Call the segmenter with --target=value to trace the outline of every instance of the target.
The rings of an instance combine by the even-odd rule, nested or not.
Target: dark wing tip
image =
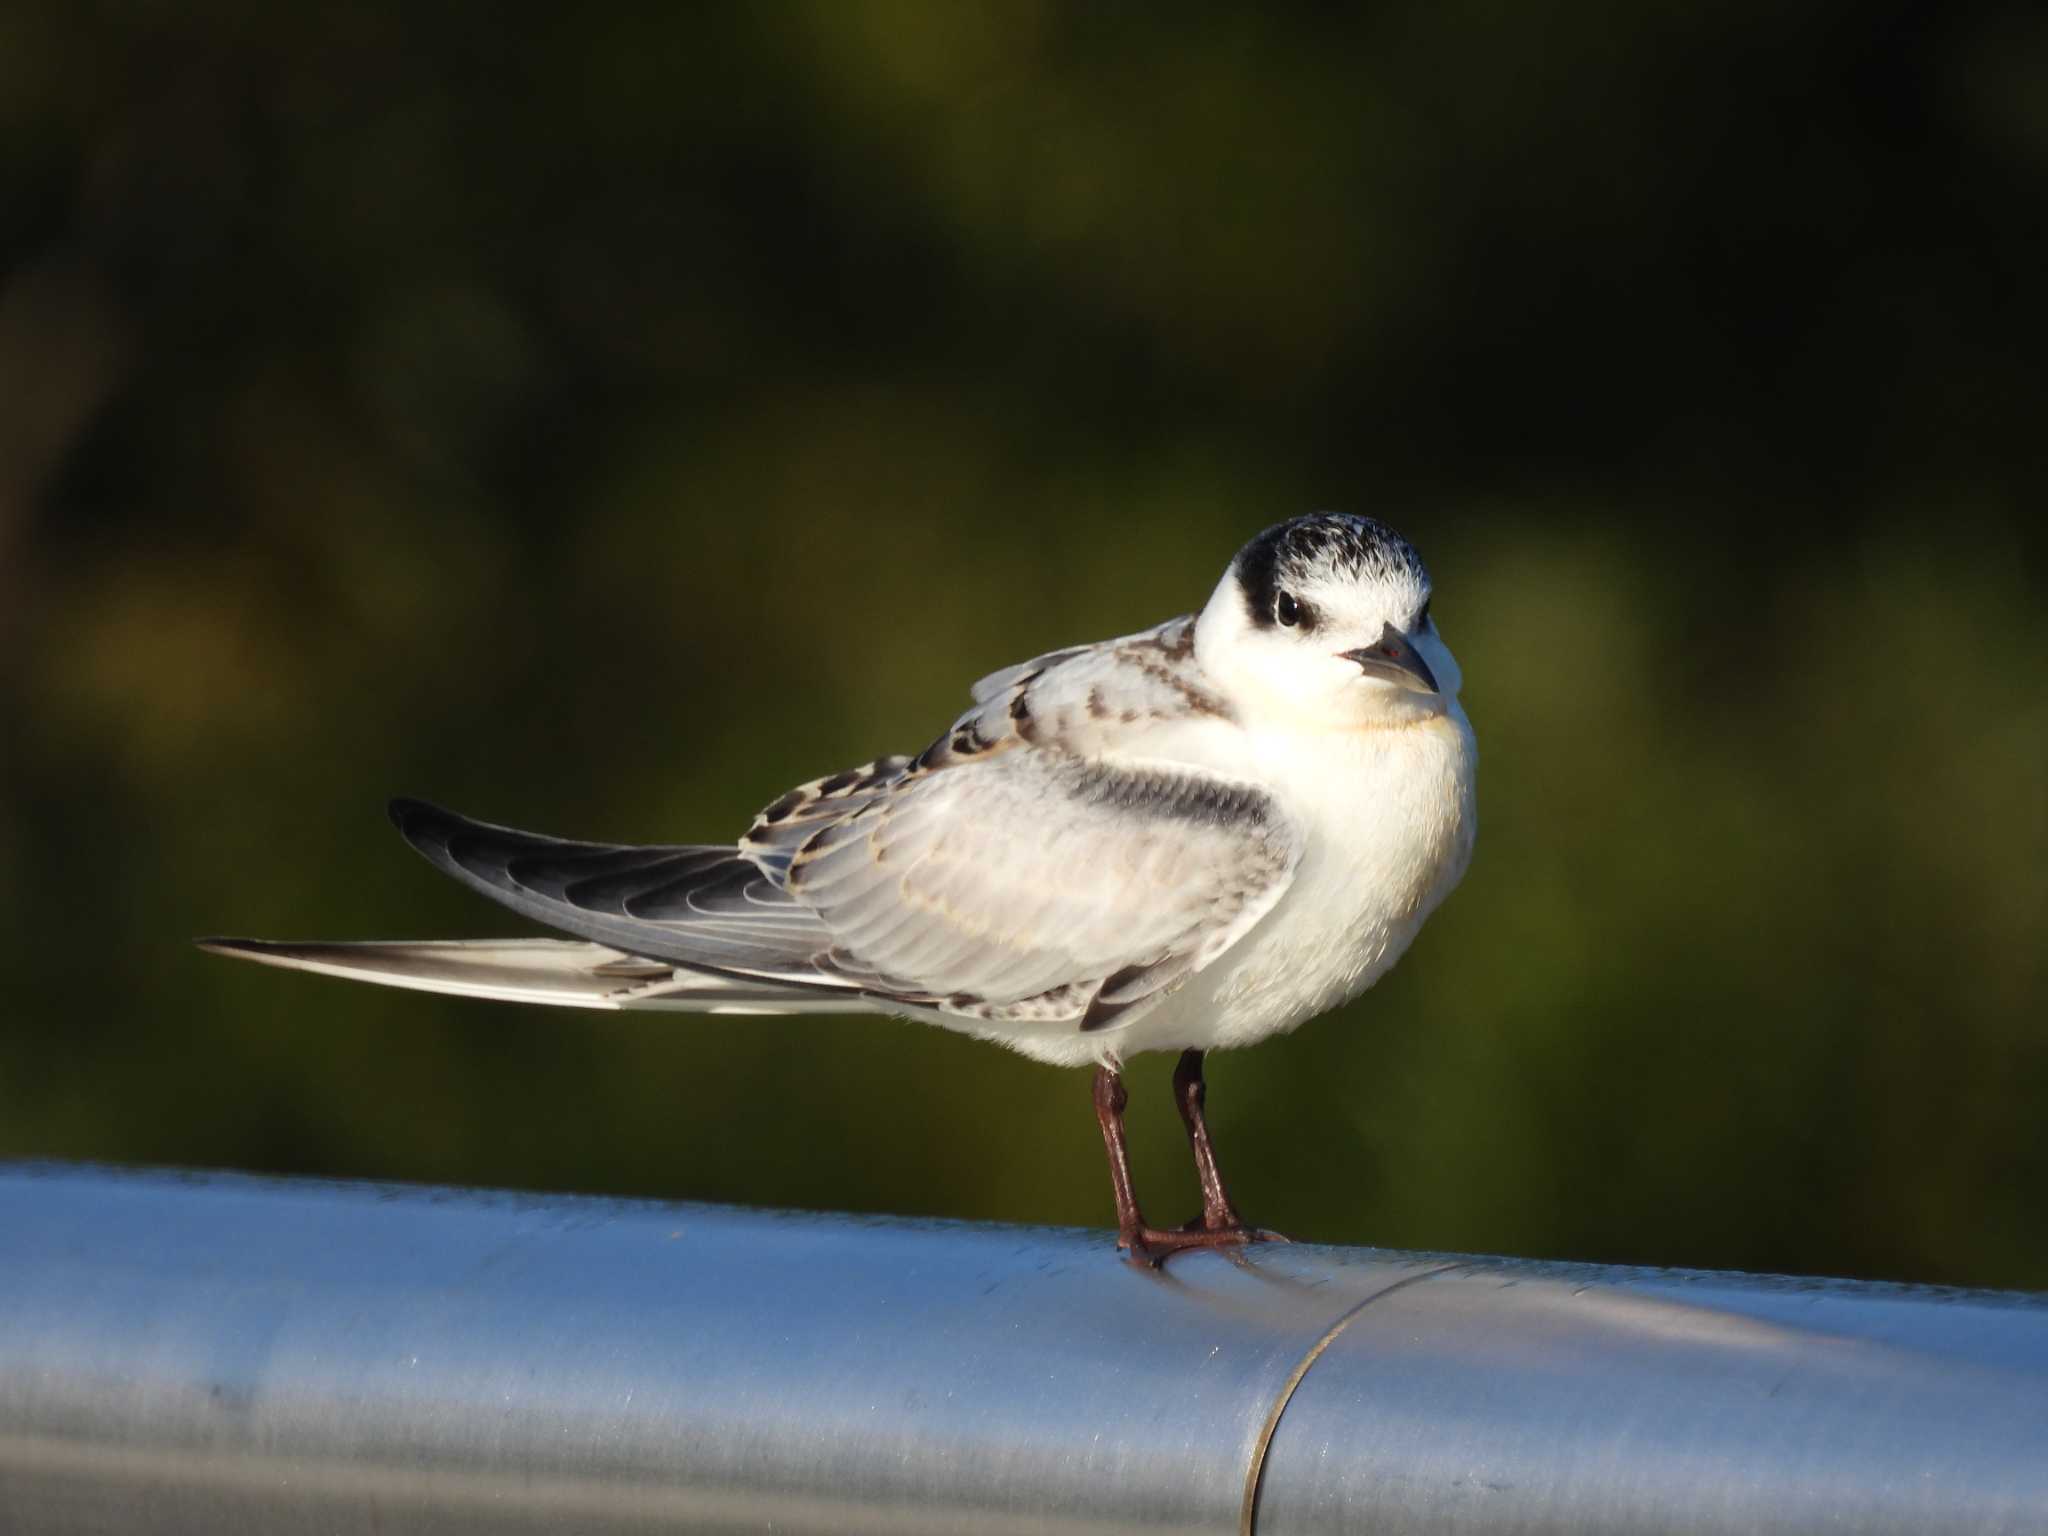
[[[455,835],[467,831],[495,832],[508,830],[472,821],[444,808],[422,800],[400,797],[389,801],[388,813],[394,825],[413,848],[434,862],[441,863],[442,857]]]
[[[395,797],[388,802],[387,812],[394,825],[403,832],[408,830],[411,824],[427,818],[446,818],[449,813],[427,801],[406,797]]]

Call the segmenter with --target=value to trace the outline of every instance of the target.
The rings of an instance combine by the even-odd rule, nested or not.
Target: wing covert
[[[1037,751],[1020,750],[913,778],[812,835],[795,854],[786,877],[791,895],[820,916],[835,942],[825,962],[871,992],[983,1017],[1043,1020],[1072,1017],[1096,1026],[1164,992],[1223,952],[1279,899],[1300,855],[1300,832],[1259,787],[1194,770],[1112,765]]]

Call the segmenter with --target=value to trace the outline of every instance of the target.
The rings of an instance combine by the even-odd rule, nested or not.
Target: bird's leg
[[[1203,1205],[1202,1226],[1210,1231],[1245,1230],[1244,1224],[1232,1203],[1218,1167],[1205,1117],[1206,1088],[1203,1070],[1204,1052],[1192,1048],[1183,1052],[1172,1077],[1175,1102],[1187,1132],[1202,1193]]]
[[[1141,1240],[1146,1227],[1133,1190],[1123,1118],[1128,1099],[1119,1071],[1106,1065],[1097,1066],[1093,1083],[1093,1100],[1106,1151],[1117,1215],[1119,1247],[1130,1249],[1135,1257],[1145,1257]]]
[[[1243,1227],[1229,1206],[1210,1158],[1204,1182],[1206,1210],[1209,1205],[1208,1191],[1213,1180],[1227,1224],[1212,1227],[1205,1221],[1183,1229],[1161,1230],[1148,1226],[1138,1205],[1131,1177],[1123,1119],[1128,1098],[1119,1071],[1106,1065],[1097,1067],[1093,1085],[1094,1102],[1109,1164],[1118,1222],[1118,1246],[1128,1250],[1134,1259],[1156,1266],[1172,1253],[1186,1248],[1234,1246],[1269,1236]],[[1196,1057],[1195,1069],[1199,1075],[1199,1053],[1189,1053]]]

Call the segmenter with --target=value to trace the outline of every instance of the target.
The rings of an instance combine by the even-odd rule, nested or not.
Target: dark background
[[[2048,633],[2040,598],[2048,466],[2048,24],[2033,5],[1617,4],[1139,14],[1074,4],[645,7],[85,5],[11,0],[0,35],[0,1152],[1094,1224],[1110,1213],[1085,1078],[904,1022],[585,1015],[376,991],[201,957],[189,935],[474,936],[520,927],[408,854],[381,814],[394,791],[570,836],[723,839],[790,782],[930,740],[980,673],[1049,646],[1132,630],[1201,603],[1236,545],[1267,522],[1322,506],[1381,515],[1424,550],[1481,742],[1482,829],[1472,874],[1390,979],[1344,1012],[1210,1068],[1217,1135],[1247,1211],[1297,1236],[1523,1254],[2048,1287]],[[1140,1183],[1161,1218],[1194,1206],[1161,1058],[1141,1058],[1133,1086]]]

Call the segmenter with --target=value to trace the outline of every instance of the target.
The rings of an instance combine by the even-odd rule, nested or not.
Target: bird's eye
[[[1418,630],[1428,626],[1431,622],[1431,599],[1426,599],[1417,615],[1414,626]]]
[[[1282,590],[1275,599],[1275,617],[1281,625],[1291,627],[1297,626],[1302,622],[1303,614],[1302,607],[1290,593]]]

